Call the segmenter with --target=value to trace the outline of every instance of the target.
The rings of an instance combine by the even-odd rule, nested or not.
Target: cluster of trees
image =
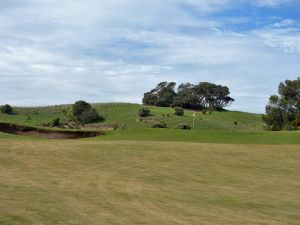
[[[143,104],[155,106],[168,107],[170,106],[175,107],[181,107],[189,109],[201,109],[216,110],[220,110],[229,105],[235,100],[229,96],[230,92],[228,87],[207,82],[201,82],[195,85],[190,83],[180,84],[175,91],[176,82],[161,82],[153,89],[150,92],[144,93]]]
[[[266,113],[263,117],[264,122],[266,123],[269,130],[281,130],[285,129],[288,130],[292,130],[297,129],[300,125],[300,77],[296,80],[287,80],[279,84],[278,91],[278,95],[272,95],[269,99],[269,103],[266,107]]]

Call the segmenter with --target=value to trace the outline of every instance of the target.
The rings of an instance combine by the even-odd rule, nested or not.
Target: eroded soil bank
[[[0,132],[1,132],[18,135],[31,136],[37,136],[49,138],[54,139],[72,139],[89,138],[104,135],[104,132],[98,131],[74,131],[54,130],[49,130],[38,128],[27,126],[13,124],[0,122]]]

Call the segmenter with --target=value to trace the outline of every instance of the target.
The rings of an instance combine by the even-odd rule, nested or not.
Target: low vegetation
[[[175,107],[174,110],[175,110],[174,114],[178,116],[184,116],[184,109],[181,107]]]
[[[167,128],[167,124],[163,121],[156,121],[152,122],[152,123],[151,127],[154,128]]]
[[[190,130],[191,128],[191,126],[187,124],[178,124],[176,127],[176,129]]]
[[[140,107],[142,108],[139,108],[138,115],[141,117],[145,117],[149,116],[151,112],[149,108],[144,107]]]

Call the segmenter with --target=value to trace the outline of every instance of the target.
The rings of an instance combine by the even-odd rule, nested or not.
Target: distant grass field
[[[145,225],[162,224],[167,225],[182,224],[263,225],[297,225],[300,220],[300,145],[247,145],[164,142],[100,140],[98,138],[78,140],[50,140],[1,134],[0,151],[0,225],[49,225],[53,224],[92,225],[105,225],[118,224]]]
[[[102,124],[106,124],[110,125],[117,124],[120,129],[149,128],[151,125],[148,121],[165,121],[169,128],[174,128],[179,124],[187,123],[192,127],[193,116],[192,118],[193,111],[185,110],[185,114],[183,117],[174,115],[174,109],[170,108],[154,107],[148,107],[152,110],[152,115],[144,119],[146,121],[141,121],[137,115],[137,112],[141,105],[136,104],[120,103],[107,103],[105,104],[95,104],[93,105],[100,114],[104,116],[105,120]],[[195,129],[207,131],[261,131],[263,128],[263,124],[261,119],[261,115],[241,112],[223,111],[225,112],[215,112],[205,115],[200,112],[196,112],[195,125]],[[58,117],[64,120],[64,115],[62,111],[70,108],[70,105],[62,105],[58,106],[40,107],[15,108],[16,115],[0,114],[0,121],[8,122],[26,125],[36,126],[40,126],[45,123],[49,122]],[[234,121],[238,123],[236,127]]]

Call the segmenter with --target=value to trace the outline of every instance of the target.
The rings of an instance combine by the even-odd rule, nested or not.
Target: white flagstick
[[[195,116],[196,116],[194,111],[193,116],[193,129],[195,126]]]

